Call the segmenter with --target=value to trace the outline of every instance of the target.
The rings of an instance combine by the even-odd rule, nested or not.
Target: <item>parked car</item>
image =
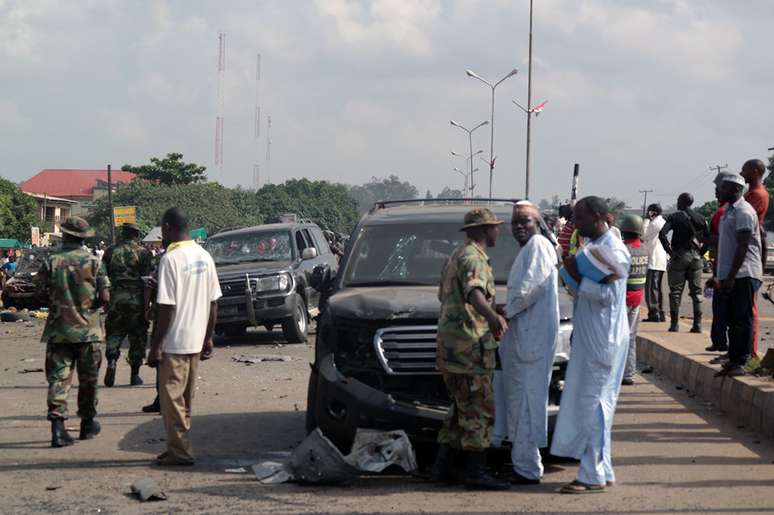
[[[310,287],[309,282],[314,266],[325,265],[336,274],[338,263],[319,227],[311,222],[297,222],[270,224],[222,232],[210,237],[204,246],[215,262],[223,297],[219,300],[218,319],[215,332],[229,336],[239,336],[250,326],[264,326],[271,331],[276,324],[281,324],[286,341],[293,343],[305,342],[308,332],[309,319],[318,315],[319,292]]]
[[[2,296],[3,307],[31,308],[46,307],[49,299],[40,295],[36,290],[35,278],[45,258],[58,249],[58,247],[36,247],[24,251],[17,264],[16,273],[6,281]]]
[[[764,273],[774,273],[774,232],[768,232],[767,230],[766,237],[767,241],[766,250],[767,248],[766,261],[764,267]]]
[[[459,230],[465,214],[474,204],[429,205],[381,203],[362,218],[352,234],[337,275],[320,267],[315,270],[314,283],[328,298],[318,323],[315,356],[309,380],[306,425],[308,432],[319,426],[324,434],[342,448],[348,448],[357,427],[385,430],[404,429],[415,443],[433,443],[450,406],[445,386],[436,367],[436,337],[439,312],[438,287],[442,268],[454,249],[463,243],[465,235]],[[562,290],[560,294],[561,325],[549,399],[552,424],[557,413],[569,351],[572,305],[569,295]],[[504,305],[506,281],[519,246],[506,225],[500,232],[497,247],[488,250],[496,280],[498,302]],[[491,208],[500,219],[510,220],[511,204],[489,205],[485,199],[481,204]],[[543,233],[552,237],[542,222]]]

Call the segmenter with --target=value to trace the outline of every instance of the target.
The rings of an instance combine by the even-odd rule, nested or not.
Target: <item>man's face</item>
[[[522,210],[518,209],[513,212],[511,223],[511,230],[514,237],[517,241],[522,246],[528,242],[531,237],[538,233],[538,224],[537,219],[533,213],[527,210]]]
[[[487,247],[493,247],[496,245],[496,241],[499,233],[499,225],[489,225],[491,226],[486,226],[485,231],[486,241]]]
[[[757,173],[750,168],[749,167],[747,168],[743,168],[740,174],[745,180],[748,184],[756,178],[757,174]]]
[[[590,209],[589,210],[583,202],[575,206],[574,215],[575,225],[580,235],[587,238],[595,236],[598,232],[599,226],[605,221],[605,217],[594,213]]]
[[[733,202],[737,200],[739,195],[741,191],[738,185],[727,181],[723,181],[717,188],[718,194],[718,199],[722,201],[729,202]]]
[[[646,215],[648,219],[652,220],[657,216],[655,211],[649,210]]]

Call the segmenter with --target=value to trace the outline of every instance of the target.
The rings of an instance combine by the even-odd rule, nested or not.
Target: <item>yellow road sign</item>
[[[136,207],[132,206],[127,206],[125,207],[115,207],[113,211],[114,211],[114,222],[115,226],[120,226],[124,223],[136,223]]]

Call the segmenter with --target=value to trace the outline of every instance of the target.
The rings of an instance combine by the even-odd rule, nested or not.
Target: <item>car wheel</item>
[[[308,332],[308,315],[306,305],[302,297],[298,294],[294,294],[293,309],[293,315],[282,323],[284,336],[288,343],[305,343]]]
[[[316,416],[316,402],[317,392],[318,376],[316,371],[313,368],[310,372],[310,374],[307,395],[307,402],[305,423],[307,435],[308,434],[318,427]]]

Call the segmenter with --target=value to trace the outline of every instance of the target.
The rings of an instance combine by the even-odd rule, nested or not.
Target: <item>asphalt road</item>
[[[138,408],[153,398],[153,371],[144,368],[146,387],[127,387],[129,365],[120,362],[117,387],[100,390],[100,416],[104,432],[96,439],[63,449],[49,449],[50,428],[45,419],[45,381],[42,373],[33,371],[43,366],[43,345],[37,341],[42,327],[38,321],[31,328],[21,324],[0,324],[0,341],[4,358],[0,373],[2,408],[0,415],[0,512],[5,513],[169,513],[320,513],[382,512],[441,513],[545,512],[558,513],[761,513],[774,511],[771,493],[774,482],[774,442],[730,423],[708,404],[701,403],[662,378],[648,374],[622,392],[614,432],[614,461],[619,483],[605,494],[572,497],[556,494],[554,490],[575,476],[576,464],[556,461],[549,462],[544,484],[503,493],[470,493],[458,488],[442,488],[408,476],[365,477],[350,487],[309,487],[294,485],[261,486],[250,474],[226,474],[225,468],[247,466],[262,459],[281,458],[303,438],[306,382],[312,349],[309,345],[274,346],[280,335],[251,334],[237,342],[221,342],[212,361],[201,364],[193,416],[193,441],[199,463],[191,469],[159,469],[149,463],[164,448],[160,417],[140,413]],[[155,478],[170,497],[165,502],[142,504],[129,495],[129,484],[142,477]],[[248,366],[231,360],[238,355],[282,354],[293,358],[288,362],[271,362]],[[67,425],[78,426],[75,416]]]
[[[759,354],[763,356],[768,348],[774,348],[774,304],[764,299],[761,294],[769,283],[774,282],[774,276],[765,275],[763,285],[758,294],[759,321],[760,325]],[[693,315],[692,301],[688,294],[688,290],[686,285],[681,303],[680,314],[685,327],[682,329],[687,331],[690,327]],[[702,296],[703,304],[703,320],[704,332],[706,333],[708,345],[710,344],[709,338],[712,315],[712,301]],[[665,296],[664,300],[665,312],[669,312],[668,301],[668,292],[669,290],[665,276],[664,280],[663,289]],[[702,281],[706,281],[711,276],[705,274]],[[647,314],[647,309],[643,305],[642,312]]]

